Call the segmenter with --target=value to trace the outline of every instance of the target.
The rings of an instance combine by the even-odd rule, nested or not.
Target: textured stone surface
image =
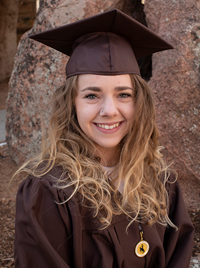
[[[52,94],[55,89],[62,84],[65,79],[65,65],[67,61],[66,56],[35,41],[28,39],[28,35],[55,27],[68,23],[111,9],[115,7],[121,9],[123,2],[122,0],[84,0],[80,1],[74,0],[41,0],[40,5],[35,24],[31,30],[23,35],[19,44],[16,56],[13,70],[9,85],[9,93],[7,103],[7,113],[6,132],[10,155],[13,160],[19,164],[32,156],[39,151],[41,142],[41,121],[43,120],[44,124],[48,122],[50,111],[49,101]]]
[[[18,14],[18,5],[19,1],[17,0],[1,0],[0,3],[0,82],[5,80],[9,78],[13,67],[13,62],[14,56],[16,52],[17,46],[17,37],[16,30]]]
[[[191,179],[200,178],[200,84],[200,1],[194,0],[150,0],[146,0],[145,9],[148,26],[174,45],[175,49],[170,51],[159,53],[153,56],[153,76],[150,81],[150,85],[155,91],[157,99],[158,121],[160,130],[162,135],[161,142],[165,147],[165,153],[167,153],[168,162],[174,161],[174,167],[178,170],[179,174],[185,178]]]

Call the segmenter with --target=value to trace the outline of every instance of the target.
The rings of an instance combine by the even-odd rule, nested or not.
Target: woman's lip
[[[112,123],[113,124],[109,123],[105,124],[106,123],[102,124],[103,123],[99,124],[101,123],[94,123],[95,127],[100,131],[104,133],[113,133],[119,130],[121,127],[124,121],[120,121],[122,122]],[[112,129],[106,129],[99,126],[97,125],[106,125],[111,126],[116,124],[119,123],[119,126],[115,127]]]
[[[102,125],[106,125],[110,126],[116,124],[120,123],[119,124],[123,122],[124,121],[117,121],[119,122],[108,123],[93,123],[95,124]]]

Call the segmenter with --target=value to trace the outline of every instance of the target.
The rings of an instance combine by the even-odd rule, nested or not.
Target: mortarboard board
[[[138,58],[157,52],[173,48],[170,44],[156,34],[145,26],[124,13],[116,9],[93,16],[85,19],[36,34],[30,36],[30,38],[40,42],[61,52],[71,57],[70,58],[66,67],[66,73],[67,77],[83,73],[91,74],[108,75],[129,74],[131,73],[140,74],[139,67],[137,61]]]

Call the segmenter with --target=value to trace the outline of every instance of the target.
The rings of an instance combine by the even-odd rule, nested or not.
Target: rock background
[[[121,9],[123,2],[122,0],[102,0],[94,1],[60,0],[41,0],[35,23],[32,29],[24,34],[20,40],[16,56],[13,70],[9,84],[9,92],[7,102],[7,107],[6,136],[7,141],[11,158],[19,165],[39,151],[41,142],[41,125],[43,121],[44,127],[47,122],[51,111],[49,101],[54,91],[57,87],[62,85],[65,79],[65,67],[68,57],[56,51],[28,38],[29,35],[34,33],[39,32],[81,19],[111,9],[115,7]]]
[[[32,27],[35,20],[36,14],[36,0],[1,0],[0,3],[0,95],[1,93],[1,83],[5,82],[7,83],[10,77],[13,67],[14,59],[17,49],[17,44],[22,35],[23,34]]]
[[[19,8],[17,26],[17,39],[18,43],[21,37],[24,33],[32,28],[34,21],[35,23],[36,13],[36,0],[20,0],[19,3]]]
[[[13,67],[13,62],[17,47],[17,41],[16,30],[17,26],[18,10],[18,0],[1,0],[0,3],[0,82],[1,82],[9,78]]]
[[[175,161],[175,167],[183,177],[193,179],[200,178],[199,160],[200,142],[199,130],[200,98],[199,90],[200,80],[199,70],[200,58],[200,47],[199,43],[200,33],[200,2],[196,0],[170,0],[166,1],[146,0],[145,5],[146,18],[148,26],[174,45],[175,49],[153,55],[153,75],[149,83],[154,90],[157,98],[158,122],[161,133],[161,142],[164,146],[168,162]],[[12,75],[10,81],[7,105],[7,139],[10,155],[15,162],[19,164],[36,153],[40,150],[41,134],[41,119],[44,124],[48,122],[50,111],[49,100],[54,90],[64,82],[65,75],[63,66],[66,64],[67,58],[58,52],[34,41],[28,39],[28,35],[68,23],[114,8],[118,8],[132,15],[134,5],[131,0],[123,0],[97,1],[85,0],[80,1],[74,0],[41,0],[35,24],[31,30],[24,34],[19,44]],[[133,3],[141,3],[139,0]]]
[[[153,56],[153,76],[149,82],[151,87],[155,90],[157,101],[157,108],[158,114],[157,119],[161,133],[161,142],[165,147],[165,153],[167,156],[168,163],[174,162],[173,166],[178,172],[181,178],[189,179],[200,178],[200,85],[200,1],[192,0],[181,0],[177,1],[171,0],[165,1],[147,0],[145,6],[146,19],[149,27],[170,42],[175,48],[174,50],[158,53]]]

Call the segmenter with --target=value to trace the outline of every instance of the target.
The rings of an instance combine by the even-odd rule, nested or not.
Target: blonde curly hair
[[[140,220],[145,223],[151,225],[157,222],[165,225],[169,223],[172,227],[173,224],[168,217],[168,196],[165,185],[170,173],[168,168],[163,160],[158,141],[159,135],[155,119],[155,107],[153,94],[148,85],[140,76],[131,73],[130,76],[134,90],[134,120],[131,128],[127,135],[122,139],[120,146],[121,150],[118,163],[114,170],[115,174],[117,169],[117,177],[111,182],[107,173],[100,164],[101,158],[95,155],[95,146],[93,142],[81,129],[77,120],[75,106],[75,100],[77,93],[77,86],[78,76],[74,76],[67,79],[64,85],[55,91],[53,98],[53,109],[52,116],[50,121],[48,135],[43,140],[42,150],[40,155],[24,164],[18,172],[22,170],[37,177],[41,177],[52,169],[54,165],[62,166],[63,172],[61,178],[57,178],[57,182],[54,187],[62,188],[73,187],[73,192],[70,198],[77,192],[81,195],[83,205],[87,203],[93,210],[93,215],[98,217],[103,229],[110,225],[114,214],[115,216],[124,213],[130,218],[130,222],[128,226],[140,216]],[[123,181],[123,193],[119,195],[118,188]]]

